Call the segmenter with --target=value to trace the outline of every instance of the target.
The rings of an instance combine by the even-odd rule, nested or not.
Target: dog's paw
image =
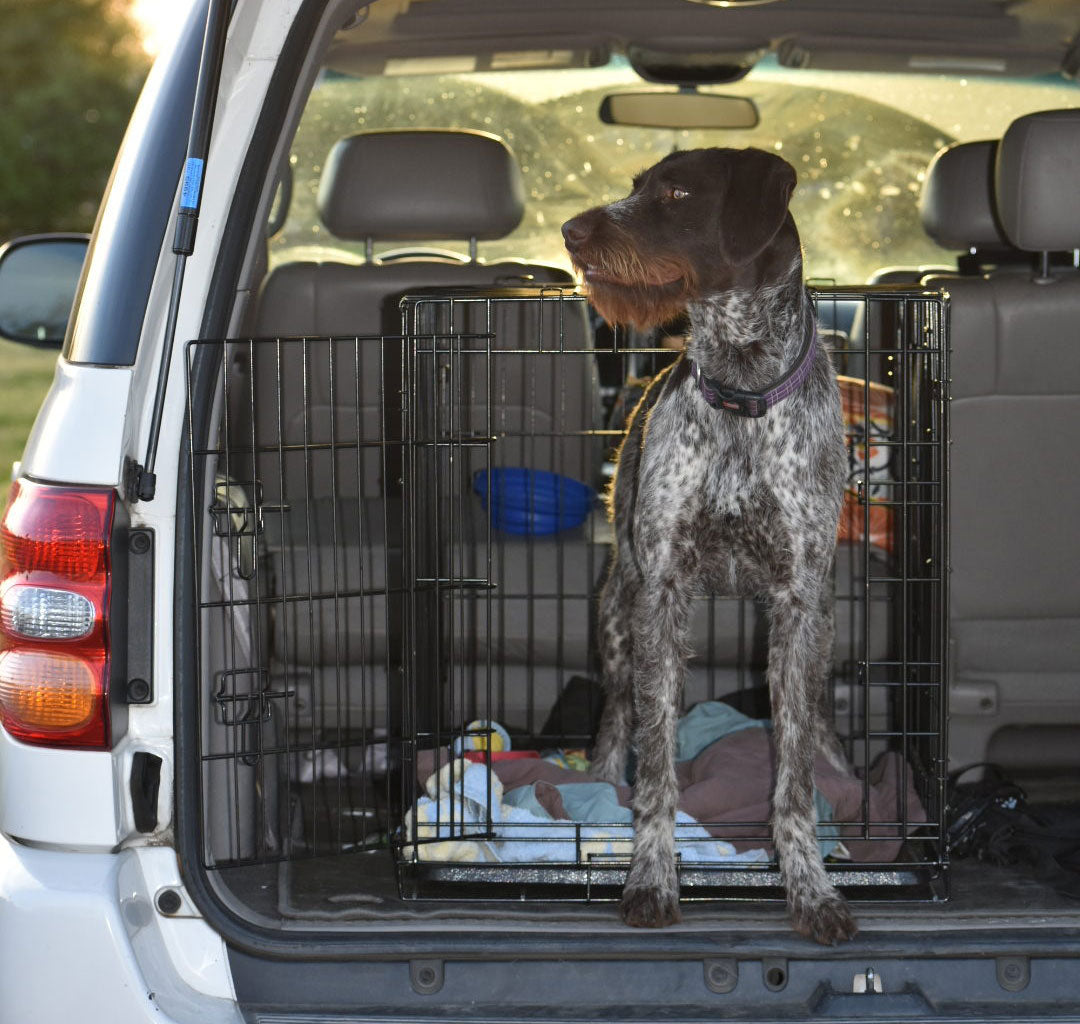
[[[662,928],[681,920],[677,887],[674,891],[646,888],[626,888],[623,893],[620,910],[625,924],[635,927]]]
[[[858,931],[858,927],[847,902],[842,895],[835,891],[815,901],[800,902],[791,907],[791,914],[794,928],[799,933],[823,945],[832,945],[852,939]]]

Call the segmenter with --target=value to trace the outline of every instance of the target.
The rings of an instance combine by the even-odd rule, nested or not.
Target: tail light
[[[111,744],[108,691],[109,669],[110,538],[115,510],[115,491],[58,487],[21,480],[14,484],[0,527],[0,722],[11,735],[26,743],[58,747],[107,749]]]

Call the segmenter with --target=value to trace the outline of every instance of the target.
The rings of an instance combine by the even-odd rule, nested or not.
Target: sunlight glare
[[[131,12],[140,30],[144,49],[151,55],[157,55],[167,39],[178,31],[191,5],[191,0],[131,0]]]

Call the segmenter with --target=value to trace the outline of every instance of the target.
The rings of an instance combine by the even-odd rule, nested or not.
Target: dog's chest
[[[687,389],[676,395],[653,411],[641,470],[647,488],[666,502],[720,517],[743,517],[759,502],[763,491],[772,491],[777,483],[790,478],[795,469],[782,417],[774,413],[760,419],[747,419],[709,408]]]

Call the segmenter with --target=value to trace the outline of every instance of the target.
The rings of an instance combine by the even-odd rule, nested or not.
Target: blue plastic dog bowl
[[[580,526],[588,516],[594,497],[592,489],[576,480],[550,472],[513,467],[501,467],[490,471],[490,516],[493,527],[509,533],[521,535],[545,535]],[[489,486],[489,472],[481,469],[473,476],[473,488],[484,506],[488,510]]]

